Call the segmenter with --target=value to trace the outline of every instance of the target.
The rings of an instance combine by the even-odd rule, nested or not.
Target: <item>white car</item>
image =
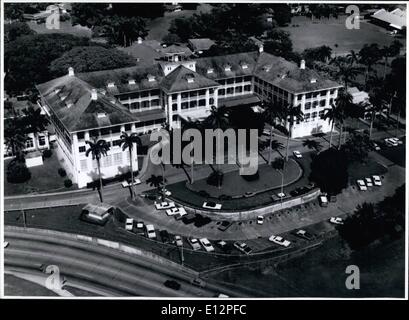
[[[154,204],[157,210],[160,210],[173,208],[175,207],[175,203],[173,202],[169,202],[165,201],[160,203],[155,202]]]
[[[3,248],[7,248],[9,246],[9,242],[5,241],[3,243]]]
[[[125,188],[131,186],[131,184],[131,183],[126,180],[125,179],[122,183],[122,187]],[[140,179],[136,179],[135,177],[133,184],[132,185],[137,185],[141,184],[141,180]]]
[[[213,246],[211,245],[210,241],[206,238],[202,238],[199,240],[202,245],[207,252],[211,252],[215,250]]]
[[[384,140],[387,145],[391,147],[394,146],[398,146],[398,142],[395,140],[393,139],[395,138],[385,138]]]
[[[334,224],[343,225],[344,223],[342,218],[338,217],[331,217],[329,221]]]
[[[381,186],[382,184],[380,176],[376,175],[373,175],[372,178],[375,186]]]
[[[262,216],[257,216],[257,224],[262,225],[264,222],[264,217]]]
[[[368,187],[373,187],[373,183],[371,178],[365,178],[365,182]]]
[[[152,224],[148,224],[147,226],[146,224],[146,234],[149,239],[155,239],[156,237],[156,233],[153,225]]]
[[[168,216],[172,216],[178,214],[182,215],[182,216],[187,214],[187,213],[185,209],[181,207],[172,207],[174,208],[168,209],[167,208],[166,213]]]
[[[181,237],[182,236],[177,235],[174,237],[176,246],[181,247],[183,246],[183,241]]]
[[[125,230],[132,231],[133,229],[133,227],[134,219],[130,218],[127,218],[125,224]]]
[[[286,240],[280,236],[277,236],[273,235],[269,237],[269,241],[273,242],[281,246],[287,247],[290,246],[291,242],[287,240]]]
[[[374,141],[372,144],[373,148],[377,151],[381,150],[380,146],[376,143]]]
[[[202,206],[204,208],[208,209],[219,210],[221,209],[222,205],[211,201],[207,202],[204,202]]]
[[[365,180],[357,180],[357,183],[359,190],[364,191],[368,190],[367,189],[367,187],[364,181]]]
[[[276,195],[280,198],[284,198],[285,197],[285,193],[281,193],[281,192]]]
[[[200,250],[201,247],[198,240],[195,238],[190,238],[192,239],[188,239],[188,243],[189,242],[191,246],[194,251]]]
[[[293,153],[296,158],[302,158],[302,155],[299,151],[295,150],[294,149]]]
[[[389,140],[394,142],[395,143],[399,144],[403,144],[403,143],[400,139],[393,137],[394,138],[389,138]]]

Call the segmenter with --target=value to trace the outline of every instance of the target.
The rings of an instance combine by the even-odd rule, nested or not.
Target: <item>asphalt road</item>
[[[83,243],[75,243],[75,241],[53,241],[51,237],[40,239],[25,232],[15,232],[5,231],[5,238],[10,244],[5,250],[5,269],[9,271],[14,269],[21,272],[21,268],[31,271],[38,270],[41,265],[55,265],[59,267],[61,273],[67,280],[67,285],[74,283],[81,283],[83,288],[95,293],[93,286],[106,288],[111,292],[115,292],[119,295],[128,296],[180,297],[213,297],[221,288],[208,283],[204,289],[190,284],[192,277],[175,270],[169,265],[162,265],[147,260],[142,257],[135,258],[125,254],[121,254],[107,248],[102,248]],[[174,280],[180,283],[182,287],[178,291],[168,288],[162,284],[167,280]]]

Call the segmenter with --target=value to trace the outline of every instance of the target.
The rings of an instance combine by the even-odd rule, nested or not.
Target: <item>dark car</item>
[[[307,230],[300,229],[295,231],[294,230],[293,234],[298,237],[309,241],[313,239],[313,235],[306,231]]]
[[[211,222],[211,219],[208,217],[203,217],[202,215],[198,214],[196,214],[195,221],[194,220],[194,225],[197,227],[201,227]]]
[[[196,216],[192,213],[188,213],[188,214],[182,217],[182,222],[185,224],[189,224],[194,222],[196,218]]]
[[[181,286],[177,281],[173,280],[166,280],[164,283],[165,286],[167,287],[175,290],[179,290]]]
[[[161,230],[159,233],[163,243],[170,243],[171,241],[170,236],[167,230]]]
[[[233,223],[234,222],[230,221],[224,220],[226,221],[222,221],[218,228],[220,231],[224,231],[228,229]]]

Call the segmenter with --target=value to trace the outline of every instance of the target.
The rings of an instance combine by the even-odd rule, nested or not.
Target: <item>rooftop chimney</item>
[[[91,100],[97,100],[97,90],[96,89],[92,89],[91,92]]]
[[[74,76],[74,68],[73,67],[69,67],[68,70],[68,75],[70,76]]]
[[[300,69],[305,69],[305,60],[301,60],[300,65]]]
[[[140,44],[142,44],[143,41],[141,37],[138,37],[137,39],[137,43]]]
[[[259,47],[259,53],[262,53],[264,51],[264,47],[263,44],[260,44]]]

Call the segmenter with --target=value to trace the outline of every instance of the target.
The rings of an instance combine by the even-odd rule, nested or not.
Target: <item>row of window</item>
[[[132,100],[135,99],[145,98],[149,97],[158,96],[160,95],[160,90],[158,89],[154,89],[156,90],[150,90],[138,92],[128,93],[130,94],[124,94],[117,96],[120,101],[124,103],[125,102],[130,99]]]
[[[231,84],[239,84],[245,82],[249,82],[253,79],[252,78],[251,76],[244,76],[242,77],[238,77],[225,79],[217,80],[218,83],[222,85]]]
[[[105,167],[116,166],[122,165],[123,161],[123,155],[124,153],[120,152],[122,153],[117,153],[110,155],[105,156],[101,158],[101,167]],[[84,159],[80,160],[80,169],[85,172],[88,171],[88,159]],[[93,159],[92,163],[93,169],[96,170],[97,168],[97,161]],[[126,155],[126,161],[129,162],[129,153],[125,153]]]
[[[34,146],[34,142],[33,138],[29,137],[28,137],[25,143],[25,147],[28,148],[33,148]],[[46,137],[44,136],[38,136],[38,145],[41,147],[46,145]]]
[[[323,90],[321,91],[311,92],[306,94],[305,97],[307,99],[316,98],[320,96],[323,97],[327,95],[327,91],[329,90]],[[299,102],[302,98],[302,95],[300,94],[301,95],[297,95],[297,100],[299,100]],[[332,96],[335,92],[335,89],[333,89],[329,91]]]
[[[139,110],[148,109],[154,107],[158,107],[160,103],[159,99],[155,99],[153,100],[147,100],[140,102],[134,102],[128,105],[131,111],[135,110]]]
[[[304,116],[304,120],[305,122],[309,122],[310,120],[314,121],[317,117],[317,116],[321,119],[323,119],[325,112],[323,109],[322,111],[309,113],[305,113]]]
[[[220,97],[227,95],[236,94],[244,92],[251,92],[251,85],[245,85],[247,86],[242,87],[244,86],[231,87],[226,89],[219,89],[218,94]]]
[[[187,92],[182,92],[181,94],[181,98],[184,99],[191,98],[195,98],[206,95],[206,89],[201,89],[203,90],[199,90]],[[176,93],[174,94],[172,94],[172,101],[177,101],[178,94]],[[209,92],[210,95],[214,93],[214,89],[210,87]]]

